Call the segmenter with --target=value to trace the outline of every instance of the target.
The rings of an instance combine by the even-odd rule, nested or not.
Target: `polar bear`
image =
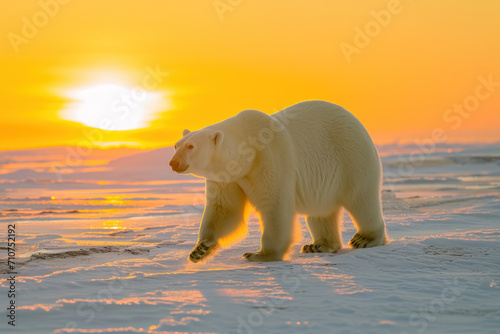
[[[303,245],[301,252],[306,253],[336,252],[343,247],[341,239],[341,212],[344,207],[354,221],[357,231],[349,243],[352,248],[363,248],[383,245],[387,243],[386,229],[381,206],[381,165],[377,151],[369,135],[361,123],[349,112],[340,106],[324,101],[315,100],[298,103],[271,115],[255,110],[245,110],[228,119],[193,132],[184,129],[183,136],[175,145],[175,152],[169,164],[177,174],[192,174],[206,179],[206,202],[197,243],[189,255],[189,261],[197,262],[206,257],[223,244],[246,232],[245,206],[248,201],[260,215],[262,233],[260,251],[247,253],[242,256],[251,261],[274,261],[285,259],[294,238],[294,227],[297,215],[306,215],[308,228],[314,243]]]

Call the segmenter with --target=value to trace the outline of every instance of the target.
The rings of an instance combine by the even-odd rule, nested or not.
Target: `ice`
[[[248,237],[223,250],[204,263],[192,264],[187,261],[188,253],[195,244],[203,208],[204,181],[193,177],[179,177],[170,171],[167,164],[172,148],[144,152],[136,150],[97,151],[76,166],[66,164],[60,180],[48,161],[64,161],[68,150],[61,148],[0,152],[0,224],[2,228],[0,274],[7,279],[7,224],[16,224],[17,243],[16,260],[17,315],[15,328],[7,325],[8,280],[2,280],[0,332],[33,333],[399,333],[497,333],[500,325],[500,242],[500,144],[440,146],[411,163],[410,156],[418,147],[394,145],[380,147],[384,167],[383,206],[391,243],[383,247],[355,250],[345,248],[335,254],[299,254],[301,245],[311,241],[304,220],[300,219],[303,239],[294,246],[289,262],[251,263],[241,258],[242,253],[259,249],[260,230],[255,216],[250,219]],[[346,244],[356,230],[346,213],[342,242]]]

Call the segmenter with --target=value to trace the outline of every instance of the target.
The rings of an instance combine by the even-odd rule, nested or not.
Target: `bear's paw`
[[[260,252],[248,252],[243,255],[243,259],[244,258],[250,261],[257,262],[263,262],[276,261],[280,261],[283,259],[280,257],[278,257],[274,255],[268,254],[264,254]]]
[[[364,248],[374,247],[383,245],[387,244],[386,236],[384,230],[374,233],[370,233],[366,234],[356,233],[353,237],[349,242],[349,244],[353,249]]]
[[[189,255],[189,260],[194,263],[196,263],[215,251],[217,247],[217,245],[208,246],[206,242],[202,241],[203,242],[199,242],[191,252]]]

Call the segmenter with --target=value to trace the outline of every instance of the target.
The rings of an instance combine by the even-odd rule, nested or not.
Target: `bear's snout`
[[[177,170],[180,164],[180,162],[176,160],[171,160],[169,164],[172,168],[172,171],[173,169],[175,172],[176,168]]]
[[[181,162],[178,160],[176,160],[172,159],[169,163],[173,171],[178,173],[182,172],[186,170],[188,166],[182,166]]]

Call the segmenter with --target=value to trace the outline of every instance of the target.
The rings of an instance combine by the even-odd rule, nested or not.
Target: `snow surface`
[[[500,333],[500,145],[438,147],[427,153],[410,146],[381,147],[385,176],[383,196],[384,212],[391,243],[387,246],[357,250],[344,249],[335,254],[299,254],[301,245],[311,241],[304,220],[300,219],[304,237],[296,245],[289,261],[266,263],[250,263],[240,257],[244,252],[258,250],[260,234],[257,219],[250,217],[248,237],[219,253],[207,262],[195,265],[187,262],[188,253],[195,244],[203,207],[204,181],[191,177],[178,177],[170,172],[166,164],[172,151],[168,148],[147,152],[116,152],[116,159],[105,161],[105,153],[97,151],[78,162],[67,163],[66,152],[60,148],[39,150],[0,152],[0,227],[1,274],[0,303],[1,309],[0,330],[4,333],[329,333]],[[6,242],[7,224],[17,224],[16,327],[9,326],[7,315],[8,270],[6,266]],[[345,245],[356,230],[346,213],[343,240]],[[51,162],[60,161],[55,169]]]

